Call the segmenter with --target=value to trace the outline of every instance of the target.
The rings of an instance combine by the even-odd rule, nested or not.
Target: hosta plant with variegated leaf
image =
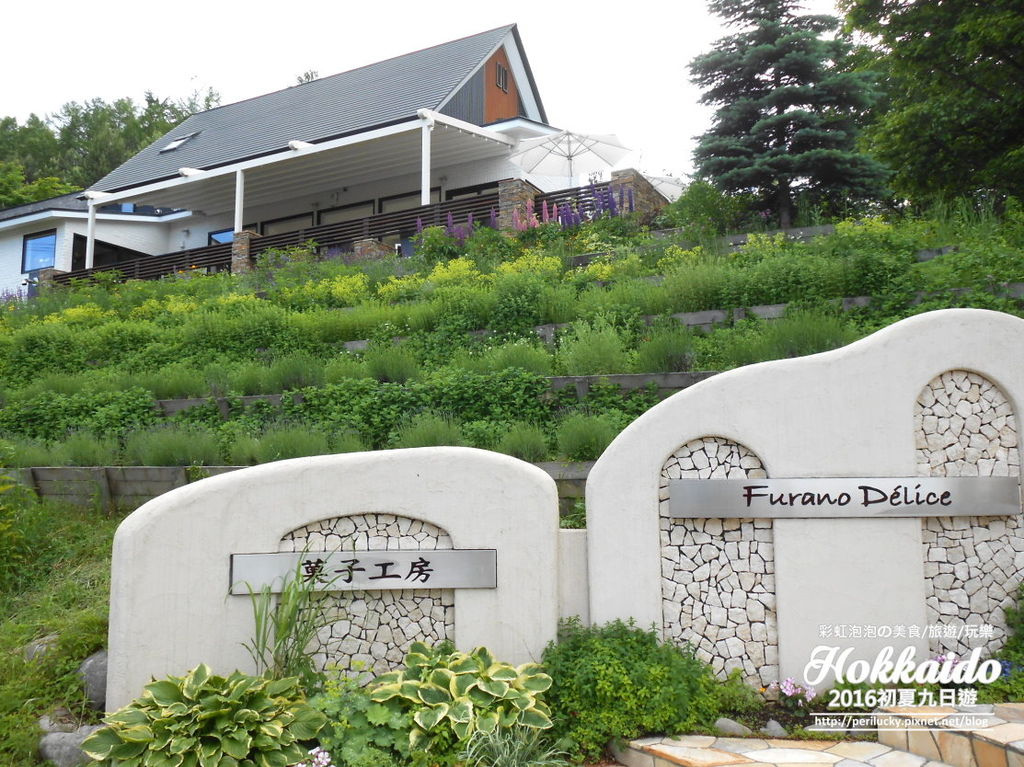
[[[380,676],[370,686],[370,699],[397,713],[411,713],[413,724],[410,731],[410,749],[445,753],[465,744],[475,732],[491,732],[500,727],[520,726],[545,730],[551,726],[550,711],[540,697],[551,685],[551,679],[538,664],[528,663],[517,667],[497,661],[487,648],[479,647],[467,653],[432,647],[415,641],[406,655],[403,668]]]
[[[85,740],[81,749],[95,760],[118,767],[287,767],[301,762],[307,755],[307,743],[315,738],[325,723],[324,715],[307,704],[297,678],[269,679],[249,675],[236,671],[227,677],[215,676],[204,663],[181,677],[170,676],[145,686],[143,695],[104,719],[106,725]]]

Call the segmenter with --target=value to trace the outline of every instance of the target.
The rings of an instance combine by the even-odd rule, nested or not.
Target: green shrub
[[[714,685],[713,690],[715,701],[715,707],[722,715],[730,717],[751,715],[761,710],[765,705],[765,700],[757,691],[744,682],[742,672],[739,668],[733,670],[724,681],[720,681]]]
[[[4,440],[4,446],[6,454],[4,459],[7,465],[20,468],[29,467],[61,465],[53,449],[41,441],[28,438],[10,437]]]
[[[325,377],[324,364],[309,354],[302,351],[276,359],[265,371],[263,381],[264,392],[278,393],[297,388],[323,385]]]
[[[607,415],[589,415],[577,413],[565,417],[559,424],[556,431],[556,440],[560,456],[571,461],[585,461],[596,460],[618,434],[618,428]]]
[[[386,382],[403,383],[418,378],[420,374],[419,362],[413,352],[403,346],[386,344],[368,350],[364,355],[363,364],[368,374],[379,381]]]
[[[169,425],[132,433],[126,438],[125,451],[126,462],[131,465],[168,466],[215,465],[220,462],[220,453],[216,436],[208,430],[196,427],[181,427],[174,425]]]
[[[117,464],[119,460],[119,452],[117,440],[109,437],[101,437],[85,432],[73,432],[53,450],[53,456],[59,465],[84,466],[105,466]]]
[[[245,396],[265,393],[264,384],[264,376],[265,370],[264,366],[251,362],[240,364],[233,369],[229,377],[229,387],[232,392]]]
[[[350,429],[346,429],[338,432],[333,435],[330,441],[334,453],[359,452],[366,450],[366,447],[358,433]]]
[[[318,631],[332,619],[340,619],[340,615],[326,616],[323,608],[328,596],[318,579],[306,577],[301,557],[276,595],[268,583],[257,590],[247,583],[254,619],[253,639],[243,644],[253,661],[258,675],[273,679],[296,678],[307,694],[321,689],[323,677],[315,666],[309,647],[315,639]]]
[[[476,357],[464,351],[455,355],[451,361],[454,366],[477,373],[495,372],[512,368],[523,370],[540,375],[550,375],[552,371],[552,356],[543,348],[527,341],[517,341],[489,348]]]
[[[802,356],[835,349],[850,343],[859,337],[859,333],[845,318],[814,312],[797,312],[775,321],[748,324],[743,331],[722,335],[722,367],[734,367],[769,360]]]
[[[392,441],[392,447],[399,448],[407,448],[437,446],[456,446],[464,444],[464,438],[458,420],[431,412],[425,412],[414,416],[399,428]]]
[[[737,305],[737,296],[742,293],[745,276],[738,269],[732,268],[721,260],[699,262],[691,266],[681,267],[666,274],[663,284],[671,312],[695,312],[713,309],[731,308]]]
[[[519,726],[546,730],[552,726],[549,711],[541,696],[553,683],[537,664],[529,663],[516,667],[497,661],[485,647],[478,647],[469,653],[453,652],[443,646],[434,649],[420,642],[413,642],[405,659],[403,668],[378,677],[370,687],[370,699],[381,705],[391,714],[412,714],[412,726],[409,733],[410,749],[424,749],[438,756],[457,755],[475,732],[489,733],[500,727]]]
[[[218,397],[226,396],[232,389],[232,378],[235,371],[234,367],[229,364],[218,362],[212,362],[203,367],[201,373],[206,383],[207,390],[211,396]]]
[[[702,241],[736,230],[748,220],[755,201],[752,195],[733,195],[724,193],[709,183],[702,181],[694,181],[688,185],[681,195],[659,213],[659,225],[663,227],[682,227],[687,238]]]
[[[238,466],[254,465],[260,462],[258,457],[260,444],[259,439],[249,433],[241,433],[234,436],[229,442],[225,452],[228,464]]]
[[[305,426],[295,425],[281,425],[268,428],[259,439],[255,453],[256,461],[261,463],[294,458],[326,454],[330,452],[327,436],[322,432]]]
[[[394,713],[380,704],[372,701],[369,692],[356,675],[326,679],[324,692],[311,699],[310,703],[326,715],[327,724],[318,736],[321,746],[330,752],[336,767],[406,767],[411,764],[415,767],[429,767],[439,763],[423,751],[412,752],[409,745],[409,733],[413,725],[411,715],[407,712]]]
[[[414,239],[415,256],[427,265],[431,265],[457,258],[461,255],[463,248],[455,237],[449,235],[444,227],[438,226],[430,226],[423,229]]]
[[[653,734],[685,732],[695,727],[706,726],[715,719],[714,681],[710,668],[695,658],[691,649],[661,643],[654,631],[644,631],[633,625],[617,621],[601,626],[583,627],[577,618],[561,624],[558,640],[549,644],[543,653],[543,664],[554,681],[546,699],[551,708],[556,734],[566,736],[574,743],[574,756],[595,762],[600,759],[608,742],[614,738],[630,739]]]
[[[170,676],[145,686],[143,695],[104,719],[106,726],[88,737],[81,747],[90,757],[123,767],[163,764],[172,765],[233,764],[239,767],[264,767],[296,764],[307,755],[301,743],[315,738],[325,723],[324,715],[307,704],[295,678],[268,680],[236,671],[226,678],[213,675],[208,666],[201,664],[182,678]]]
[[[369,374],[361,360],[347,352],[328,361],[324,369],[324,378],[326,383],[331,384],[338,383],[346,379],[367,377]]]
[[[1024,584],[1020,584],[1016,589],[1014,606],[1004,609],[1007,631],[1007,641],[999,653],[999,657],[1019,665],[1024,665]]]
[[[561,338],[557,355],[560,371],[567,375],[591,375],[605,373],[612,373],[626,369],[627,354],[625,341],[619,331],[606,320],[598,319],[591,323],[583,321],[575,323],[569,333]]]
[[[157,418],[150,393],[138,387],[131,387],[121,391],[84,391],[69,395],[40,395],[30,398],[9,401],[0,411],[0,433],[25,436],[48,440],[57,440],[76,430],[87,431],[99,435],[115,435],[156,422]]]
[[[545,460],[548,454],[548,448],[546,435],[543,429],[534,424],[518,422],[511,425],[501,438],[497,445],[497,451],[513,456],[522,460],[535,463]]]
[[[568,765],[564,753],[554,748],[542,730],[514,726],[498,728],[488,733],[478,732],[472,737],[462,755],[467,767],[559,767]]]
[[[169,399],[199,397],[206,396],[209,392],[209,385],[207,377],[202,370],[179,364],[168,366],[152,372],[144,372],[137,375],[136,380],[141,387],[151,392],[155,399]]]
[[[693,336],[685,327],[653,329],[648,336],[642,339],[637,347],[634,369],[637,373],[685,371],[689,369],[693,355]]]

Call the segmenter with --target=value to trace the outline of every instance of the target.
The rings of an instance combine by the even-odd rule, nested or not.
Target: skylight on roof
[[[197,131],[171,140],[167,145],[159,150],[162,153],[172,151],[180,147],[198,134],[198,131]]]

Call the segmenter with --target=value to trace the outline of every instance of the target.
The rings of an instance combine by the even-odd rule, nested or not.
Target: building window
[[[262,234],[265,236],[289,233],[313,226],[313,213],[305,214],[267,221],[262,223]]]
[[[496,85],[504,92],[508,93],[508,70],[500,63],[496,63]]]
[[[25,235],[23,239],[23,251],[22,272],[25,273],[47,268],[53,268],[55,264],[56,240],[56,229],[45,232]]]
[[[372,216],[375,212],[375,205],[373,200],[335,208],[323,210],[319,214],[318,221],[319,225],[326,225],[346,222]]]
[[[198,135],[198,131],[172,139],[168,144],[159,150],[160,153],[172,151],[178,148],[193,138]]]
[[[227,244],[233,242],[233,237],[234,233],[233,229],[229,228],[223,230],[208,232],[208,246],[211,246],[219,244]]]
[[[421,207],[421,192],[415,192],[406,194],[379,199],[380,210],[381,214],[398,212]],[[436,203],[440,202],[440,187],[435,187],[431,189],[430,197],[431,203]]]

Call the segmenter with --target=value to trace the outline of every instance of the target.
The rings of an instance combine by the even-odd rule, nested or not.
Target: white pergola
[[[234,232],[242,231],[246,207],[270,203],[301,193],[317,193],[407,172],[420,167],[421,205],[430,205],[431,168],[476,160],[508,156],[517,139],[429,110],[421,109],[415,118],[404,122],[316,144],[295,140],[288,142],[288,149],[269,155],[210,169],[180,168],[177,177],[111,193],[88,189],[83,195],[89,202],[85,269],[93,267],[97,208],[114,203],[132,203],[213,212],[233,209]]]

